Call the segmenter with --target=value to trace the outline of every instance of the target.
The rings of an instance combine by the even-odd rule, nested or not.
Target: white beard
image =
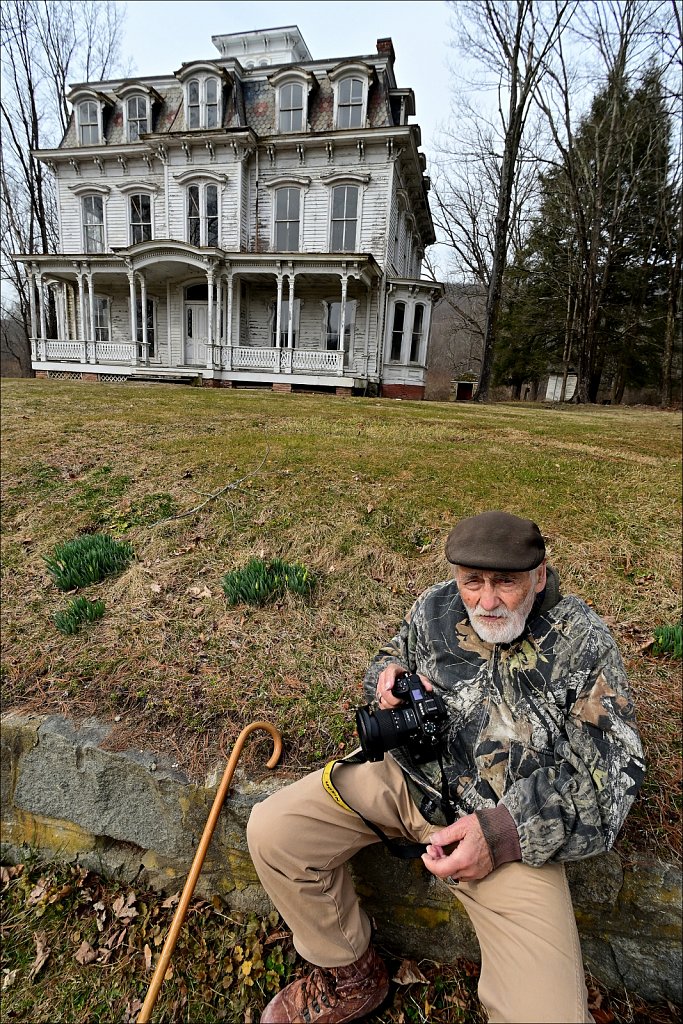
[[[488,643],[511,643],[522,633],[536,596],[535,585],[531,585],[529,594],[514,612],[502,607],[492,611],[483,611],[478,604],[475,608],[469,611],[470,622],[480,639]],[[493,617],[497,619],[496,623],[480,621],[482,616]]]

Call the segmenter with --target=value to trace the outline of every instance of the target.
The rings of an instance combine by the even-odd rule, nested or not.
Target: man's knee
[[[270,852],[278,853],[281,859],[283,851],[292,843],[293,831],[286,809],[282,807],[283,801],[278,799],[280,793],[276,793],[253,806],[248,822],[246,833],[248,847],[253,859],[256,855],[260,860],[270,862]]]

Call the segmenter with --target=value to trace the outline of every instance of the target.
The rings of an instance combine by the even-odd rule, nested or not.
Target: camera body
[[[385,752],[400,746],[405,748],[414,764],[421,764],[435,759],[441,748],[441,736],[449,716],[440,694],[425,689],[418,675],[408,673],[397,678],[392,689],[393,696],[405,702],[402,706],[385,710],[374,709],[370,704],[356,709],[356,721],[361,748],[368,761],[382,761]]]

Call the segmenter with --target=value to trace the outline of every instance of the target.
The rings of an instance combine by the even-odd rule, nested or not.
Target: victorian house
[[[277,390],[326,389],[342,394],[356,391],[423,398],[432,306],[442,288],[419,277],[425,248],[435,240],[418,125],[408,122],[415,112],[413,90],[396,86],[392,40],[378,39],[374,55],[314,60],[296,26],[215,36],[216,59],[192,61],[167,76],[78,84],[69,93],[73,117],[60,147],[36,154],[56,175],[61,251],[54,255],[17,257],[34,283],[31,335],[33,365],[38,375],[103,380],[198,380],[208,386],[269,386]]]

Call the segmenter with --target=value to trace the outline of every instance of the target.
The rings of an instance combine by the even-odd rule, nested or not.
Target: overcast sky
[[[314,59],[375,54],[377,38],[391,36],[396,54],[395,72],[398,86],[414,89],[416,98],[416,122],[421,126],[423,148],[429,157],[439,125],[448,119],[450,82],[448,62],[455,55],[449,45],[454,35],[449,26],[450,12],[443,0],[385,0],[341,2],[337,0],[309,0],[305,2],[245,2],[193,0],[130,0],[127,4],[126,28],[122,51],[123,61],[132,60],[134,73],[140,76],[173,73],[185,60],[218,58],[218,52],[211,40],[211,36],[288,25],[297,25]]]

